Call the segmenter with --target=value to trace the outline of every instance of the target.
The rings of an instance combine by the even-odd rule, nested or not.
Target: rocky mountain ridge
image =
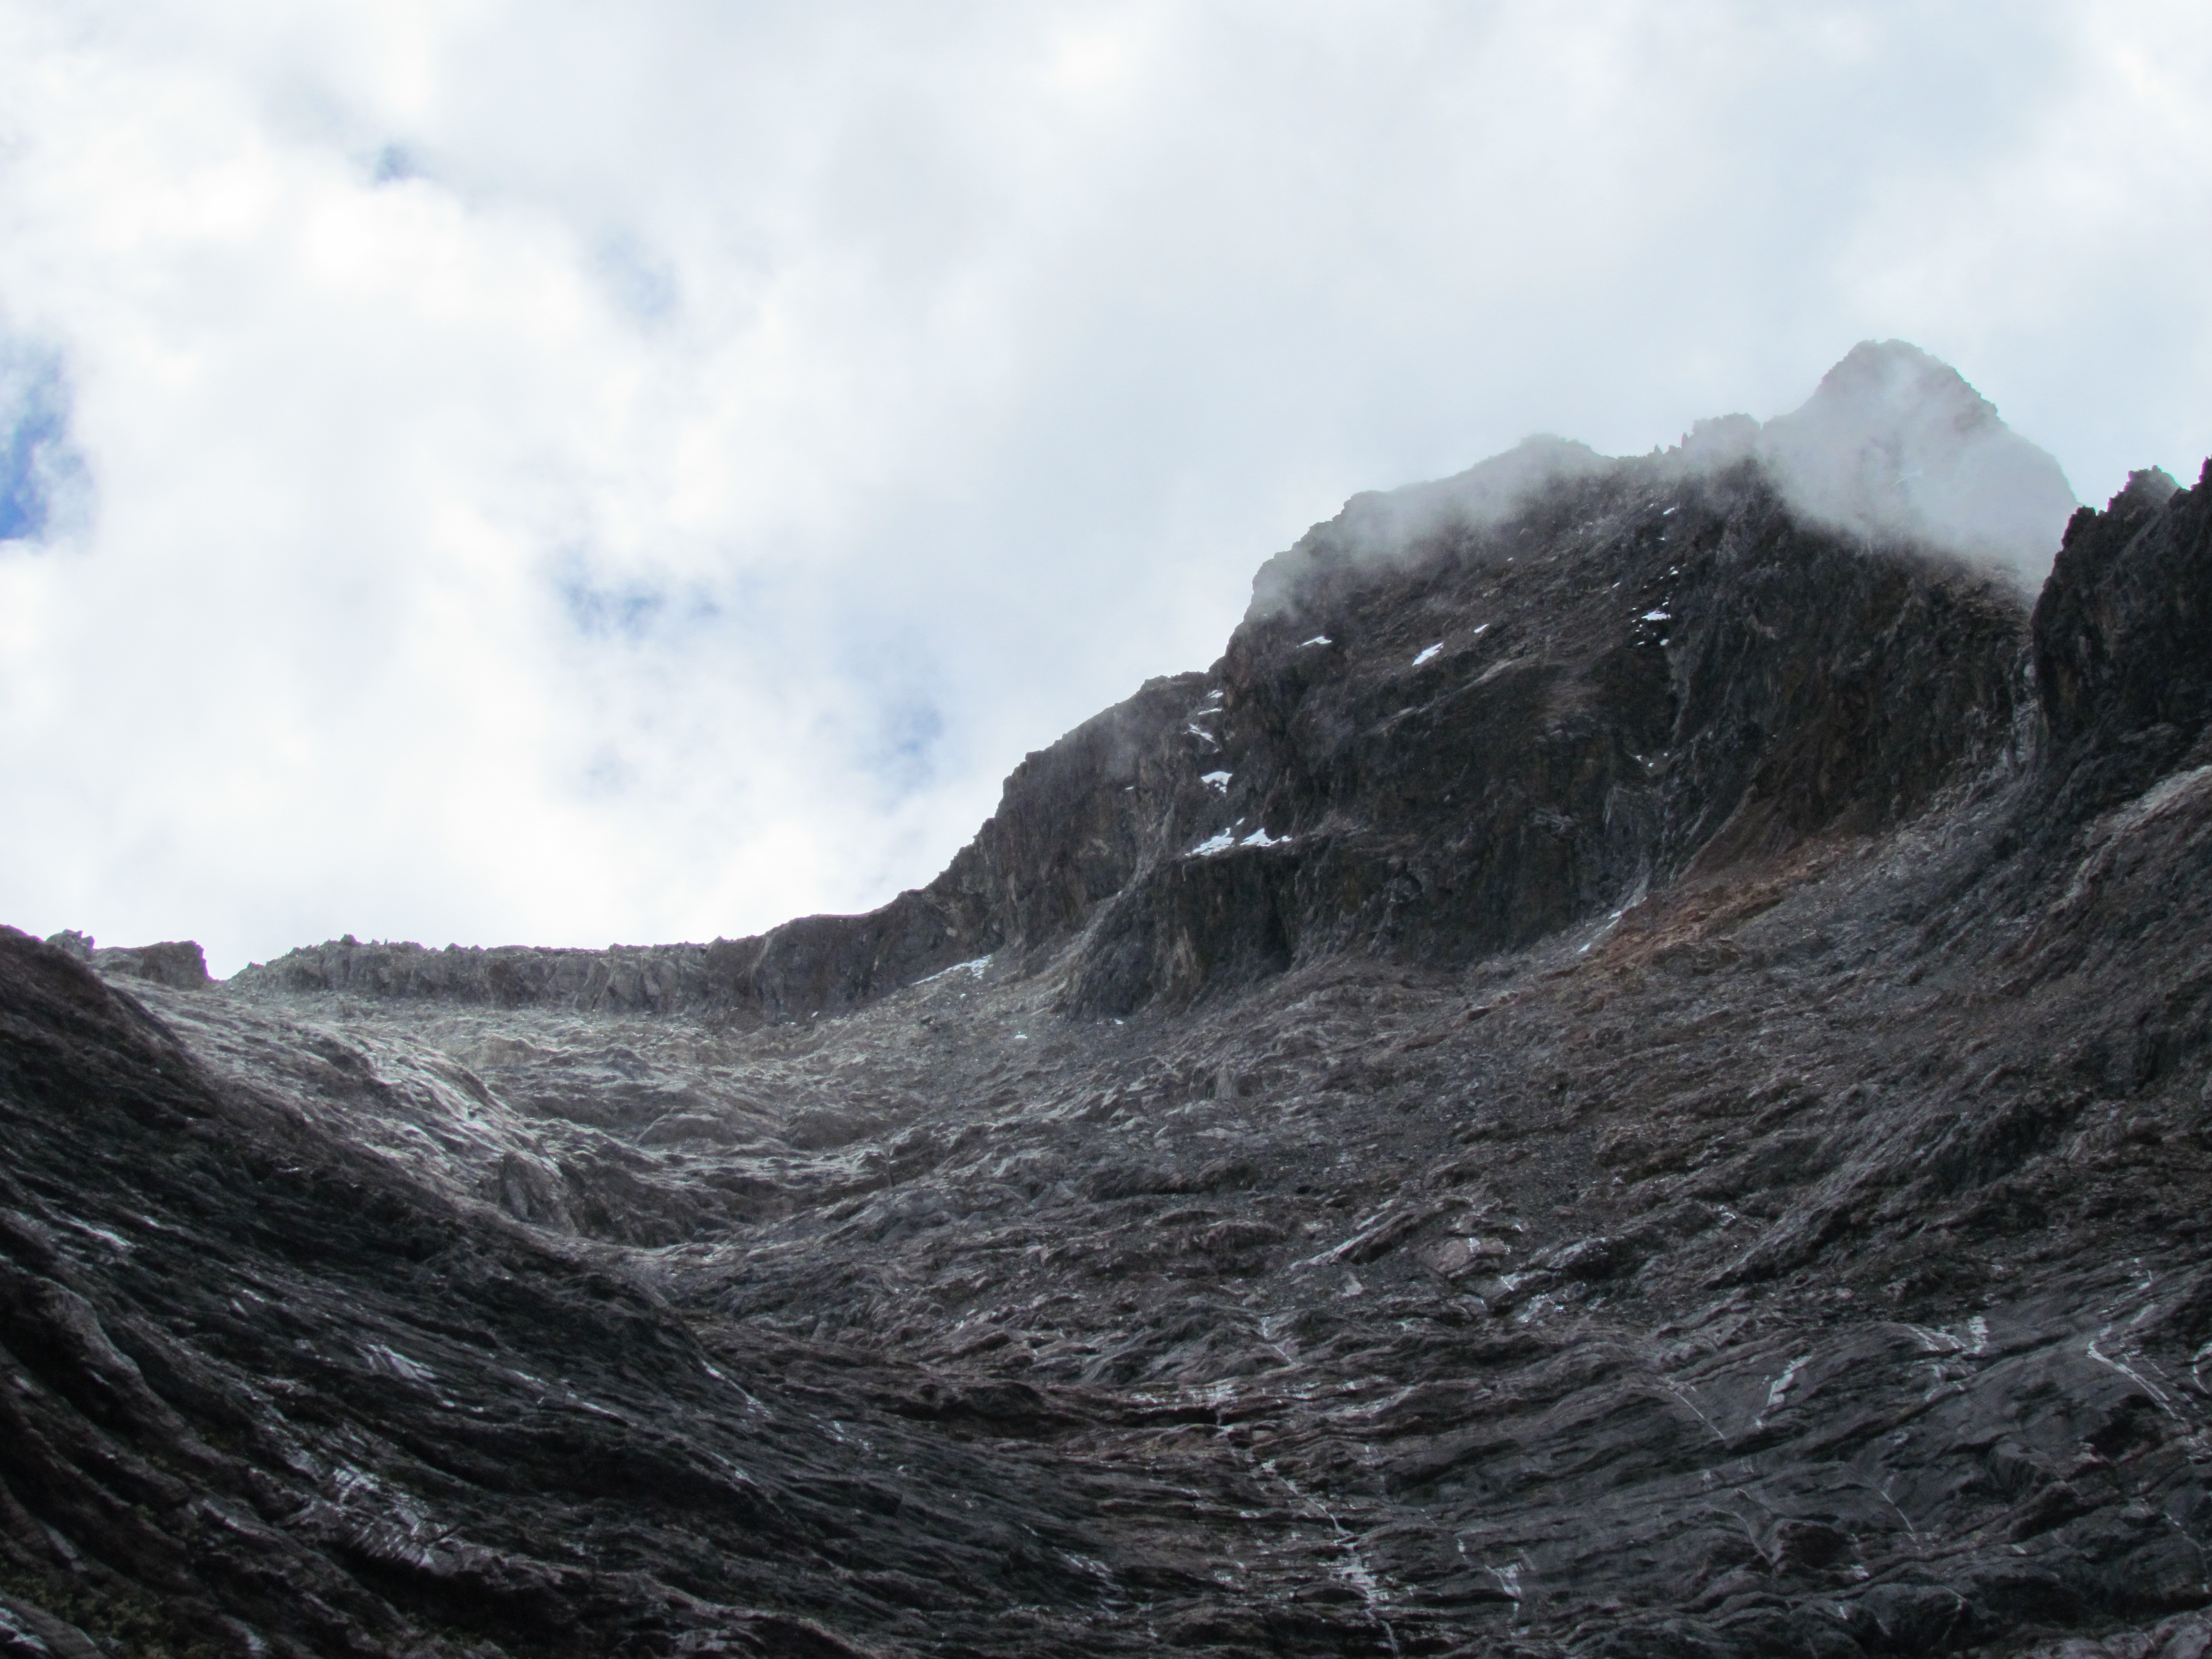
[[[2212,488],[2141,472],[2104,512],[2077,512],[2032,611],[2008,568],[1809,514],[1771,458],[1706,434],[1664,456],[1607,463],[1547,442],[1402,499],[1363,497],[1273,563],[1219,664],[1149,686],[1018,769],[994,820],[939,881],[866,918],[811,918],[757,940],[601,953],[325,945],[205,988],[162,965],[0,935],[1,1605],[21,1652],[463,1653],[1870,1655],[1958,1651],[2197,1659],[2212,1646],[2209,1224],[2212,785]],[[1924,384],[1925,360],[1872,347],[1838,368],[1844,386]],[[1882,449],[1973,410],[1944,382]]]
[[[1610,462],[1577,446],[1536,439],[1455,479],[1355,501],[1258,573],[1253,607],[1212,671],[1155,680],[1017,768],[993,817],[938,879],[866,915],[805,917],[750,939],[595,951],[332,944],[293,951],[246,982],[516,1006],[704,1011],[769,1021],[844,1011],[952,964],[1009,950],[1032,963],[1082,933],[1071,1006],[1124,1013],[1158,994],[1180,1001],[1359,942],[1461,956],[1522,945],[1677,875],[1715,836],[1714,859],[1828,828],[1869,829],[1899,819],[2008,738],[2025,617],[2007,564],[1972,565],[1948,549],[1978,545],[1954,522],[1993,478],[2008,487],[1981,512],[2012,536],[2039,514],[2052,534],[2073,497],[2051,458],[2012,434],[1956,373],[1897,343],[1855,350],[1804,408],[1760,429],[1710,422],[1674,452]],[[1938,520],[1901,493],[1953,501],[1937,551]],[[1905,473],[1879,501],[1872,482]]]

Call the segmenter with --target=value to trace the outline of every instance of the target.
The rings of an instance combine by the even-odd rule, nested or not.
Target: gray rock
[[[91,948],[91,940],[82,934],[64,933],[62,947],[88,960],[103,974],[120,975],[180,989],[199,988],[210,983],[203,949],[196,941],[171,941],[141,946]]]
[[[2203,1659],[2212,1514],[2212,1272],[2203,1260],[2212,1188],[2211,490],[2139,477],[2106,511],[2076,516],[2033,617],[2003,584],[1953,558],[1809,525],[1732,428],[1648,462],[1542,453],[1408,502],[1366,501],[1294,549],[1213,671],[1155,684],[1018,770],[992,823],[939,881],[866,918],[814,918],[750,941],[602,952],[435,951],[340,941],[213,987],[131,975],[107,954],[0,934],[0,1593],[116,1650],[398,1654],[1545,1655],[2035,1654],[2041,1659]]]

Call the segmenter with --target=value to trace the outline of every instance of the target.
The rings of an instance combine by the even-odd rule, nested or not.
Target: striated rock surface
[[[2076,1659],[2203,1659],[2212,1607],[2212,488],[2139,473],[2106,510],[2077,514],[2033,611],[2005,568],[1808,514],[1769,455],[1710,431],[1667,455],[1616,462],[1548,440],[1442,485],[1357,501],[1261,573],[1253,609],[1211,671],[1158,682],[1023,765],[991,823],[939,881],[866,918],[810,918],[755,940],[591,953],[331,945],[200,989],[8,933],[0,951],[0,1652],[464,1654],[1874,1656],[1954,1652]]]

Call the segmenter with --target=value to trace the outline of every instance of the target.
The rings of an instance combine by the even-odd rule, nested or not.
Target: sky
[[[2192,483],[2212,436],[2212,10],[2165,0],[1915,4],[1210,0],[1083,4],[503,3],[501,0],[0,0],[0,922],[122,944],[197,938],[219,975],[329,937],[586,945],[747,935],[797,914],[866,908],[933,877],[989,812],[1011,766],[1150,677],[1208,665],[1244,608],[1257,566],[1354,493],[1450,473],[1539,431],[1640,453],[1716,414],[1785,412],[1859,339],[1905,337],[1954,365],[2096,503],[2149,463]]]

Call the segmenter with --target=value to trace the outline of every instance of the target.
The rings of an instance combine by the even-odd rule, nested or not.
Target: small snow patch
[[[1413,666],[1419,666],[1438,655],[1443,648],[1442,641],[1427,646],[1420,651],[1413,659]]]
[[[1233,775],[1228,771],[1218,770],[1202,775],[1200,781],[1218,792],[1225,793]]]
[[[1316,646],[1327,646],[1333,643],[1332,638],[1325,635],[1318,635],[1299,644],[1298,649]]]
[[[1291,836],[1271,836],[1262,825],[1240,838],[1236,825],[1219,831],[1193,848],[1186,857],[1209,857],[1242,847],[1261,848],[1286,844],[1292,840]]]
[[[916,983],[927,984],[951,975],[964,971],[972,977],[980,979],[991,963],[993,956],[987,956],[955,964],[930,975]]]
[[[1759,1421],[1762,1424],[1766,1414],[1774,1411],[1786,1401],[1796,1376],[1811,1358],[1811,1355],[1802,1355],[1790,1359],[1780,1374],[1770,1385]]]
[[[1671,613],[1663,609],[1655,609],[1643,614],[1641,620],[1647,622],[1661,622],[1671,620]]]

